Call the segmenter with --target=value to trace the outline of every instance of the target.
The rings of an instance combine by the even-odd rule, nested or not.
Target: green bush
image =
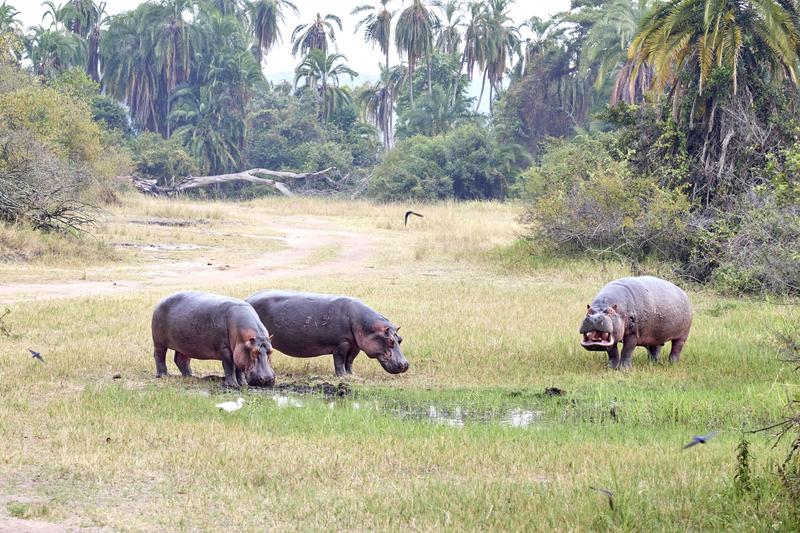
[[[444,169],[448,161],[443,137],[432,137],[416,136],[409,139],[401,141],[387,155],[383,162],[377,166],[369,186],[369,195],[384,201],[412,199],[430,201],[452,197],[453,193],[453,182],[451,177],[447,175]]]
[[[159,184],[168,184],[174,178],[179,178],[197,174],[199,170],[195,161],[175,139],[165,140],[158,133],[145,132],[131,140],[130,146],[135,172],[141,176],[158,179]]]
[[[413,199],[426,201],[449,198],[464,200],[499,198],[505,197],[509,183],[509,177],[504,174],[501,153],[495,142],[491,131],[473,124],[468,124],[459,127],[448,133],[432,137],[418,136],[399,141],[376,168],[369,189],[370,195],[381,200],[398,200]]]
[[[627,161],[614,158],[608,151],[612,137],[608,134],[592,139],[581,139],[573,143],[556,142],[553,150],[547,153],[540,164],[525,175],[527,192],[532,198],[525,215],[531,235],[539,241],[565,252],[590,252],[601,255],[613,255],[641,259],[652,257],[669,260],[681,259],[688,253],[689,221],[691,217],[689,199],[679,190],[672,190],[661,187],[653,177],[632,174]]]

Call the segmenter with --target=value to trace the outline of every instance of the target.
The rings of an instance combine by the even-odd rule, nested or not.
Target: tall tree
[[[351,15],[357,15],[367,12],[366,16],[357,22],[355,29],[356,33],[363,25],[365,42],[372,44],[373,46],[377,44],[385,57],[385,70],[388,74],[389,66],[389,55],[391,40],[391,29],[392,19],[395,13],[388,10],[387,6],[390,0],[379,0],[379,4],[375,6],[369,5],[361,5],[352,10]]]
[[[284,9],[289,9],[297,14],[298,10],[295,4],[288,0],[254,0],[247,3],[248,16],[256,42],[253,48],[253,52],[259,64],[263,64],[266,57],[274,46],[281,38],[281,27],[285,20]]]
[[[31,28],[29,34],[25,39],[25,46],[27,55],[31,62],[34,71],[37,75],[50,78],[65,70],[75,66],[83,65],[87,54],[85,41],[75,34],[67,31],[62,27],[54,25],[49,28],[41,26]]]
[[[327,54],[329,46],[329,42],[335,45],[335,27],[338,27],[341,32],[343,28],[341,20],[338,16],[332,14],[328,14],[323,17],[318,12],[315,19],[312,23],[306,24],[299,24],[293,31],[291,39],[293,44],[292,49],[293,56],[298,54],[298,50],[301,55],[305,55],[310,51],[317,49]]]
[[[355,15],[367,13],[356,25],[355,29],[356,33],[363,25],[365,42],[378,46],[384,55],[385,63],[381,70],[381,80],[373,85],[368,87],[361,94],[362,105],[369,120],[377,125],[383,136],[383,143],[386,150],[390,149],[393,108],[393,93],[389,79],[390,75],[389,54],[391,43],[391,31],[392,19],[395,13],[386,8],[390,0],[379,0],[378,5],[362,5],[355,8],[350,14]]]
[[[741,82],[747,83],[747,77],[758,69],[751,69],[755,62],[766,65],[776,80],[790,79],[796,83],[796,72],[800,42],[799,14],[795,3],[781,0],[672,0],[657,5],[643,21],[640,33],[634,39],[628,54],[639,68],[646,63],[652,65],[654,72],[654,88],[659,89],[669,86],[682,85],[681,75],[690,72],[697,78],[701,95],[710,79],[712,73],[718,66],[729,69],[728,79],[735,94]]]
[[[588,34],[580,67],[582,75],[594,79],[594,89],[601,92],[611,81],[613,85],[609,98],[612,106],[621,101],[632,103],[643,98],[644,93],[649,87],[653,70],[646,66],[637,70],[638,74],[637,79],[631,81],[630,77],[633,72],[633,62],[627,59],[627,51],[643,20],[650,8],[653,0],[614,0],[602,6],[602,15],[599,21],[593,25]]]
[[[515,53],[519,51],[520,42],[518,30],[511,22],[509,10],[513,0],[489,0],[487,14],[484,19],[485,25],[485,76],[490,84],[490,90],[489,99],[491,108],[493,104],[492,90],[496,96],[502,91],[502,79]]]
[[[3,1],[0,5],[0,62],[16,62],[20,60],[20,53],[24,40],[19,19],[19,13],[15,8]]]
[[[320,117],[326,121],[342,103],[350,103],[351,98],[348,92],[339,86],[339,76],[348,74],[352,78],[359,75],[344,62],[348,59],[340,53],[328,54],[319,49],[311,49],[295,70],[295,87],[301,79],[305,81],[305,87],[313,91],[318,103]]]
[[[436,17],[425,5],[421,0],[413,0],[412,4],[400,14],[397,25],[395,42],[399,51],[406,54],[409,73],[408,80],[410,101],[412,105],[414,101],[413,94],[413,79],[417,61],[423,57],[429,58],[433,48],[433,29],[436,24]],[[429,93],[433,92],[429,68]]]
[[[435,29],[436,37],[436,48],[446,54],[454,55],[459,53],[462,41],[461,29],[463,25],[463,13],[461,0],[436,0],[431,4],[440,9],[442,14]]]

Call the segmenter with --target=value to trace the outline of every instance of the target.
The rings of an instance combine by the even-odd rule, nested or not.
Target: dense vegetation
[[[292,185],[313,194],[366,194],[378,200],[497,199],[522,197],[531,240],[548,252],[620,257],[636,262],[655,259],[667,263],[680,275],[738,292],[800,293],[800,158],[797,74],[800,12],[794,3],[781,1],[641,0],[573,0],[570,10],[547,19],[511,20],[512,0],[463,1],[379,0],[353,10],[354,28],[345,27],[339,13],[319,13],[289,32],[285,17],[298,7],[288,0],[165,0],[143,3],[132,11],[108,17],[101,1],[70,0],[60,5],[50,3],[42,25],[22,30],[18,14],[6,0],[0,7],[0,60],[6,69],[0,92],[22,91],[13,79],[36,75],[41,85],[5,98],[15,104],[0,110],[7,148],[38,141],[65,163],[62,174],[70,187],[107,180],[120,165],[105,156],[116,151],[131,159],[135,174],[165,183],[189,175],[217,174],[256,168],[310,172],[336,167],[334,179]],[[359,83],[335,37],[353,29],[380,53],[378,81]],[[271,50],[286,37],[298,62],[293,81],[267,83]],[[47,124],[39,128],[14,114],[22,101],[43,111],[31,114]],[[57,144],[91,136],[79,154]],[[243,194],[242,185],[218,189],[220,194]],[[98,168],[97,143],[103,144],[103,169]],[[247,194],[266,192],[247,184]],[[21,131],[36,133],[20,141]]]

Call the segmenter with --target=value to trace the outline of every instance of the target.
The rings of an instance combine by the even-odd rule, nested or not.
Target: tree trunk
[[[427,57],[427,63],[428,85],[428,90],[429,96],[433,97],[432,96],[432,71],[431,58],[431,54],[429,53]]]
[[[224,183],[240,181],[267,185],[273,187],[284,195],[290,197],[295,195],[283,182],[256,176],[258,173],[284,179],[323,178],[330,183],[336,185],[336,183],[327,176],[336,169],[331,167],[321,171],[310,173],[296,173],[257,168],[237,173],[197,177],[190,176],[181,179],[171,186],[158,186],[156,180],[149,180],[133,176],[126,177],[140,192],[156,196],[170,196],[186,190]]]
[[[479,98],[476,105],[475,112],[477,113],[481,103],[486,81],[486,71],[484,71],[484,74],[482,82],[481,89],[479,96]]]
[[[413,108],[414,103],[413,92],[413,84],[414,70],[415,64],[413,56],[409,55],[409,65],[408,69],[409,79],[409,89],[410,103]]]

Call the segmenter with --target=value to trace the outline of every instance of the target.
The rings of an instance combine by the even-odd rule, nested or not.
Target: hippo
[[[225,386],[238,388],[242,385],[272,386],[276,378],[271,365],[272,348],[267,330],[252,307],[242,300],[202,292],[186,291],[170,295],[156,305],[152,318],[152,332],[157,378],[168,375],[165,359],[167,349],[175,350],[174,361],[183,376],[192,375],[190,359],[221,360],[225,375]]]
[[[692,311],[690,302],[685,292],[671,282],[650,276],[622,278],[611,282],[602,288],[591,304],[587,305],[587,314],[578,330],[582,336],[581,344],[586,350],[608,351],[610,369],[631,368],[632,352],[636,346],[646,346],[651,361],[658,362],[661,348],[666,341],[671,341],[670,362],[675,364],[679,360],[681,351],[687,339],[692,322]],[[621,360],[617,346],[619,341],[623,342]]]
[[[390,321],[357,299],[347,297],[321,294],[274,291],[260,291],[245,299],[255,309],[262,321],[273,334],[272,340],[273,346],[284,354],[295,357],[311,357],[332,354],[336,376],[352,373],[352,364],[359,352],[364,351],[368,357],[376,359],[388,373],[397,374],[405,372],[410,367],[400,348],[403,339],[397,334],[398,329]]]

